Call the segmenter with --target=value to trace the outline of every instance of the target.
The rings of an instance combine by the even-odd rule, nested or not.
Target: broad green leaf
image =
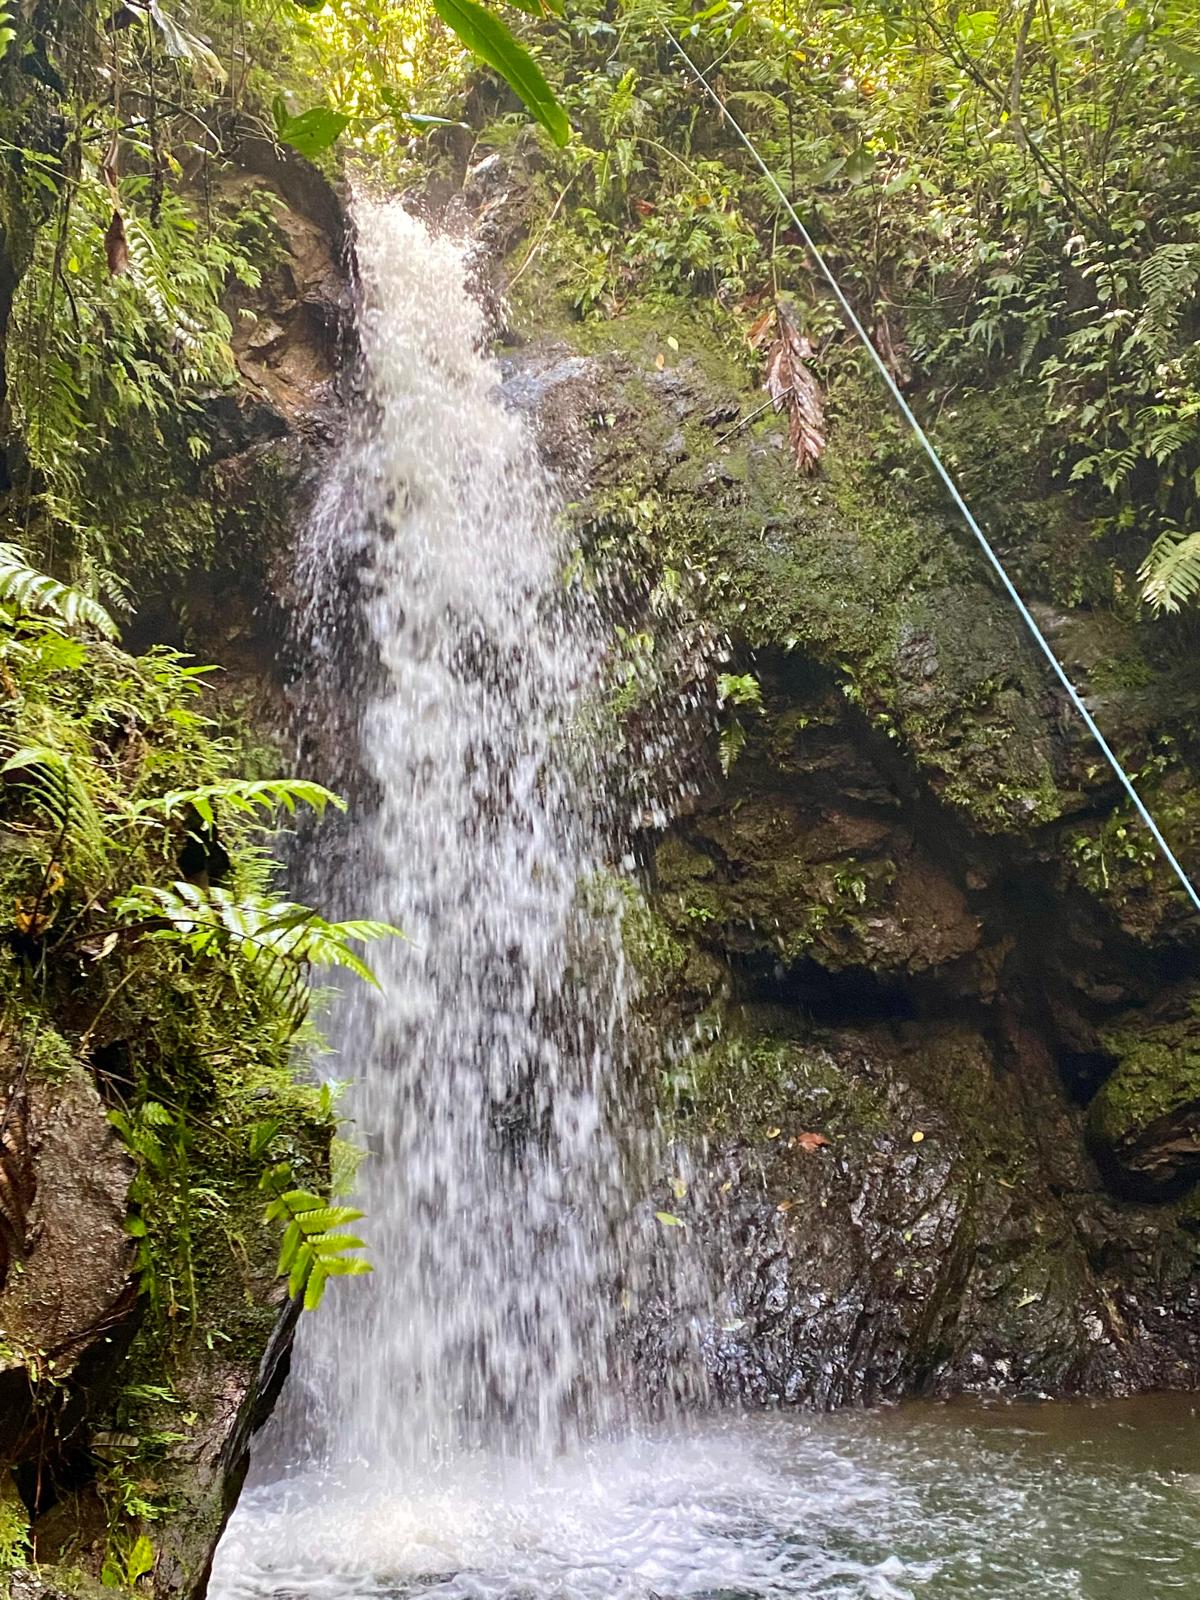
[[[418,128],[431,127],[452,127],[469,129],[470,125],[464,122],[448,118],[427,114],[417,113],[406,111],[398,111],[394,113],[398,120],[406,122]]]
[[[515,91],[538,122],[547,129],[556,144],[565,145],[570,139],[570,125],[562,108],[534,60],[503,23],[474,0],[433,0],[435,10],[444,23],[455,33],[468,49],[501,75]]]
[[[1175,66],[1190,76],[1200,78],[1200,53],[1171,42],[1161,41],[1160,46],[1163,55]]]
[[[312,159],[330,148],[345,130],[351,120],[349,116],[322,105],[315,106],[297,116],[292,116],[286,112],[281,100],[277,100],[274,107],[276,132],[281,142],[286,143],[307,159]]]
[[[155,1557],[152,1543],[146,1535],[142,1534],[136,1540],[130,1552],[126,1566],[126,1574],[129,1586],[133,1586],[143,1576],[152,1570]]]

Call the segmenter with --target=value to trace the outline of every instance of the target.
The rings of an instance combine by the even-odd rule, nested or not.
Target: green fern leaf
[[[54,615],[70,627],[88,626],[108,638],[116,638],[118,630],[113,620],[99,603],[79,590],[59,582],[29,565],[20,551],[10,543],[0,542],[0,603],[11,606],[18,614],[35,612]]]
[[[1155,611],[1171,613],[1178,612],[1182,605],[1195,599],[1200,592],[1200,531],[1188,533],[1169,528],[1156,539],[1139,571],[1143,597]]]

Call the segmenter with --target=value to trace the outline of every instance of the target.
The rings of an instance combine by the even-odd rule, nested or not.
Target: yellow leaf
[[[657,370],[663,370],[665,363],[665,357],[661,351],[657,353],[655,360],[655,366]]]
[[[917,1130],[913,1132],[911,1137],[914,1144],[918,1144],[924,1141],[925,1137],[924,1131]]]
[[[684,1198],[687,1192],[687,1183],[678,1177],[673,1179],[671,1184],[672,1190],[676,1199],[680,1199]]]
[[[679,348],[678,340],[673,336],[668,336],[666,342],[668,346],[672,351],[677,352]]]
[[[779,1138],[782,1132],[781,1127],[775,1127],[767,1128],[765,1138],[772,1140]]]
[[[684,1223],[679,1218],[672,1214],[664,1211],[659,1211],[655,1213],[657,1219],[662,1225],[670,1227],[683,1227]]]

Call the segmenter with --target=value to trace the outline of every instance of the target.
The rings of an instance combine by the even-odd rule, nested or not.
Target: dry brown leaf
[[[647,217],[656,213],[656,206],[652,203],[644,199],[639,198],[635,198],[632,203],[634,209],[640,216]]]
[[[763,342],[771,330],[776,312],[774,306],[770,306],[753,323],[746,336],[747,343],[751,349],[757,349]]]
[[[114,209],[104,240],[108,268],[111,276],[116,277],[123,275],[129,268],[129,248],[123,218],[119,209]]]
[[[817,380],[806,364],[816,354],[811,341],[800,330],[794,310],[786,301],[779,301],[777,308],[777,337],[767,356],[766,386],[777,413],[787,410],[789,425],[789,437],[798,468],[804,473],[814,470],[826,448],[823,394]]]
[[[795,1136],[791,1143],[796,1146],[807,1151],[814,1151],[830,1144],[829,1139],[820,1133],[806,1131]]]
[[[34,938],[41,938],[48,930],[54,919],[57,907],[45,894],[19,896],[14,904],[13,921],[19,933]]]

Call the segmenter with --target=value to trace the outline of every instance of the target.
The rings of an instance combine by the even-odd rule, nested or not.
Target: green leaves
[[[90,794],[69,758],[59,751],[47,746],[26,746],[16,751],[0,767],[0,777],[11,778],[23,792],[29,804],[45,816],[65,847],[74,849],[87,861],[98,868],[103,862],[108,847],[101,819]]]
[[[475,0],[432,0],[437,14],[470,51],[499,73],[517,94],[537,121],[547,130],[557,145],[566,145],[570,138],[570,124],[561,106],[533,58],[515,39],[506,26]]]
[[[116,625],[104,607],[81,591],[59,582],[29,565],[21,551],[10,543],[0,541],[0,602],[19,614],[37,612],[53,614],[70,627],[89,626],[110,639],[117,635]]]
[[[1200,78],[1200,53],[1169,41],[1163,40],[1158,44],[1162,54],[1177,68],[1188,76]]]
[[[259,1186],[273,1197],[266,1206],[265,1219],[286,1224],[277,1265],[277,1275],[288,1279],[288,1292],[293,1298],[302,1293],[304,1310],[313,1311],[320,1304],[329,1276],[365,1275],[374,1269],[364,1258],[346,1253],[366,1248],[362,1240],[341,1230],[365,1214],[354,1207],[332,1206],[310,1191],[292,1187],[292,1172],[285,1162],[265,1172]]]
[[[1174,613],[1184,604],[1195,600],[1200,594],[1200,532],[1187,533],[1177,529],[1169,529],[1160,534],[1152,546],[1139,571],[1143,597],[1155,611]]]
[[[333,146],[350,123],[351,117],[322,104],[292,117],[281,94],[274,99],[273,114],[276,135],[281,142],[286,143],[310,161]]]
[[[432,0],[435,13],[471,52],[495,71],[512,87],[531,113],[560,147],[569,141],[571,130],[565,112],[530,53],[492,12],[474,0]],[[280,97],[276,99],[274,110],[276,137],[310,159],[330,148],[344,132],[352,118],[327,106],[316,106],[298,116],[290,117]],[[511,0],[517,8],[533,16],[564,15],[563,0]],[[449,120],[400,111],[393,113],[416,126],[445,125]],[[324,11],[327,0],[292,0],[298,8],[310,12]]]
[[[309,806],[320,817],[330,805],[343,812],[347,809],[345,800],[316,782],[298,779],[273,779],[269,780],[228,780],[222,783],[180,790],[136,803],[132,809],[135,815],[149,815],[168,820],[191,809],[204,824],[211,826],[216,820],[215,809],[218,805],[229,812],[252,817],[261,816],[268,820],[284,809],[293,816],[299,805]]]
[[[113,911],[127,924],[149,924],[147,938],[178,943],[197,956],[232,956],[262,979],[264,996],[280,1010],[289,1027],[297,1027],[305,1014],[308,997],[307,976],[310,966],[344,969],[377,988],[375,975],[352,946],[402,934],[388,923],[363,920],[330,923],[307,907],[292,902],[273,902],[254,894],[239,899],[216,887],[207,889],[179,881],[168,888],[144,886],[114,902]]]

